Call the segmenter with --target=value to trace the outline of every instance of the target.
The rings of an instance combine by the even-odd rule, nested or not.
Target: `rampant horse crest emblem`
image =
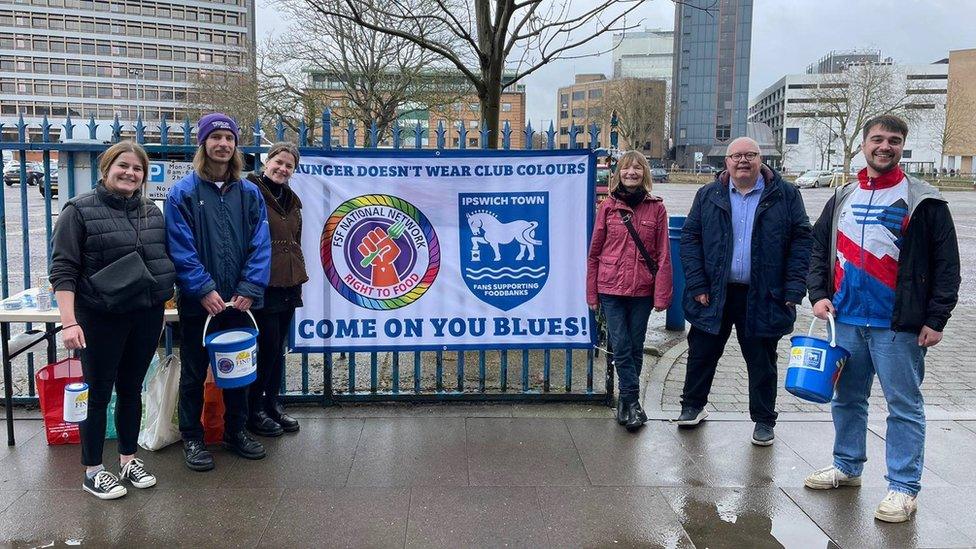
[[[459,193],[459,243],[462,277],[471,292],[484,302],[506,311],[514,308],[530,300],[541,291],[547,281],[549,268],[549,192],[517,192],[513,193]]]

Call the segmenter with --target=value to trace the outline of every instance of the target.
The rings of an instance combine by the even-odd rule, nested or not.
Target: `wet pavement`
[[[184,468],[179,445],[140,454],[160,481],[153,489],[135,490],[119,501],[101,502],[82,491],[78,446],[47,446],[38,419],[17,420],[18,446],[0,448],[0,540],[18,546],[62,545],[164,547],[284,547],[301,546],[364,547],[976,547],[976,518],[970,503],[975,482],[971,465],[976,462],[976,422],[931,421],[918,515],[909,524],[887,525],[872,518],[876,505],[884,496],[884,423],[872,423],[868,436],[868,461],[861,486],[820,493],[802,488],[804,475],[830,462],[831,423],[822,421],[788,421],[779,423],[775,445],[763,449],[750,444],[750,421],[708,421],[695,430],[680,430],[665,421],[652,421],[637,434],[629,434],[613,422],[610,409],[590,406],[453,405],[449,406],[369,406],[293,409],[302,422],[301,433],[266,440],[269,458],[252,463],[214,446],[217,470],[196,474]],[[111,462],[115,444],[108,442],[105,460]]]

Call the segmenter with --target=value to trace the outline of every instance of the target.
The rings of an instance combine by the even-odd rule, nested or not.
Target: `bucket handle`
[[[829,344],[831,348],[836,347],[836,332],[834,320],[832,314],[828,312],[827,315],[828,327],[829,337],[830,335]],[[808,331],[808,336],[812,336],[814,327],[818,319],[815,315]]]
[[[208,328],[210,321],[217,315],[208,315],[203,328],[202,337],[202,341],[201,345],[206,348],[206,336]],[[258,329],[257,323],[250,310],[245,311],[239,311],[245,313],[250,319],[255,328]],[[234,308],[236,309],[230,301],[225,303],[226,308],[220,313],[218,315],[226,311],[227,309]]]

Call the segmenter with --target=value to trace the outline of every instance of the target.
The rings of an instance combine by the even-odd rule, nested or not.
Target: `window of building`
[[[572,109],[572,116],[575,118],[583,118],[585,115],[585,109],[581,108],[576,108]]]
[[[576,91],[572,93],[572,99],[575,101],[583,100],[585,97],[585,91]]]
[[[799,128],[786,128],[785,133],[785,144],[789,145],[792,144],[799,144]]]
[[[588,92],[588,98],[591,99],[597,99],[602,98],[603,94],[603,90],[599,88],[595,89],[590,89]]]
[[[904,149],[902,152],[902,158],[904,159],[908,159],[912,158],[912,150],[908,149]]]
[[[569,112],[565,110],[561,110],[563,111],[560,111],[560,119],[568,119],[569,117]]]
[[[687,133],[685,128],[680,128],[679,131],[679,138],[681,139],[685,139]]]
[[[512,109],[512,104],[510,103],[502,103],[501,106],[501,111],[504,112],[510,112]]]
[[[569,100],[569,94],[561,94],[560,96],[560,100],[561,104],[565,105],[568,104]]]

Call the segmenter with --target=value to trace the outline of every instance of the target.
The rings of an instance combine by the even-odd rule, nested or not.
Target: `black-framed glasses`
[[[753,161],[758,157],[760,153],[756,152],[747,152],[745,153],[734,153],[727,156],[729,158],[737,162],[745,159],[749,161]]]

